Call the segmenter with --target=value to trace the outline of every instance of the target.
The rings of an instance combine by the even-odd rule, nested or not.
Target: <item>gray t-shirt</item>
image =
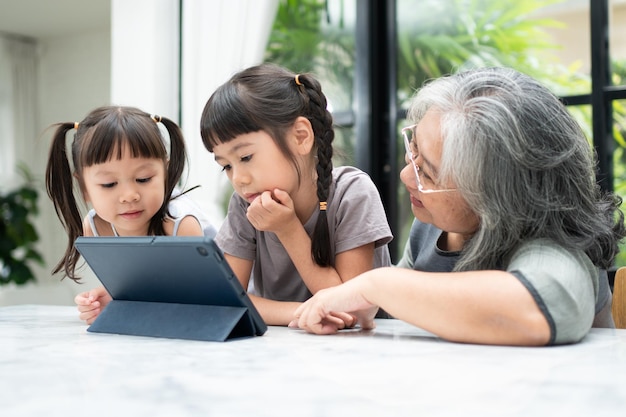
[[[612,298],[605,271],[594,266],[586,255],[579,251],[570,251],[546,239],[538,239],[523,243],[504,261],[502,269],[512,273],[525,285],[537,303],[549,323],[551,330],[550,344],[558,344],[576,342],[586,334],[591,326],[598,327],[614,327],[612,316],[609,314]],[[429,224],[425,224],[415,220],[402,258],[396,266],[417,270],[432,272],[451,272],[460,256],[460,252],[447,252],[439,249],[437,243],[442,234],[441,230]]]
[[[375,254],[374,267],[391,266],[388,245],[392,236],[381,199],[376,187],[367,174],[353,167],[338,167],[333,170],[333,179],[328,198],[327,214],[332,253],[336,254],[375,242]],[[233,256],[254,261],[253,272],[255,294],[265,298],[280,301],[304,301],[312,295],[304,283],[285,249],[274,233],[257,231],[248,221],[246,214],[249,203],[234,193],[230,201],[227,215],[215,239],[222,251]],[[309,236],[312,235],[319,211],[316,210],[304,226]]]

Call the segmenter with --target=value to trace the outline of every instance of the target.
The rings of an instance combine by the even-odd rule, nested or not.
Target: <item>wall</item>
[[[39,40],[39,67],[38,72],[39,102],[36,110],[37,130],[42,134],[31,143],[29,155],[23,156],[33,173],[40,182],[40,204],[41,212],[36,221],[36,227],[40,237],[39,248],[46,262],[46,267],[33,267],[38,280],[38,285],[28,285],[21,287],[8,286],[0,288],[0,305],[31,303],[72,305],[75,294],[97,285],[97,281],[88,270],[85,285],[79,285],[68,279],[61,281],[59,276],[51,277],[50,271],[63,254],[67,243],[67,239],[44,187],[44,177],[48,148],[52,132],[46,128],[56,122],[81,120],[90,109],[108,103],[110,99],[110,32],[101,30],[72,36],[42,39]]]
[[[540,17],[544,16],[558,21],[564,24],[564,28],[550,28],[545,31],[551,36],[551,41],[563,47],[559,50],[554,52],[560,63],[567,66],[574,64],[580,65],[580,71],[589,75],[591,71],[590,50],[590,28],[589,5],[588,0],[572,0],[547,9]],[[626,42],[622,41],[626,38],[626,0],[610,0],[609,5],[609,47],[612,58],[618,60],[626,60]]]

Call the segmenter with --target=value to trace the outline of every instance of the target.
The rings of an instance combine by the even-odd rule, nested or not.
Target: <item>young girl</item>
[[[48,194],[53,202],[58,216],[68,234],[68,243],[64,256],[54,268],[53,273],[61,271],[71,279],[80,282],[75,273],[76,265],[80,255],[72,243],[80,236],[202,235],[201,214],[187,211],[185,202],[174,203],[183,197],[175,188],[182,175],[186,158],[184,139],[178,126],[169,119],[150,115],[136,108],[111,106],[94,109],[81,123],[59,123],[53,137],[46,173],[46,185]],[[110,299],[103,287],[76,296],[76,300],[83,319],[93,319]],[[77,200],[74,194],[74,178],[85,202],[93,207],[81,221]],[[72,166],[68,160],[66,150],[66,134],[72,129],[77,129],[71,146]],[[169,153],[159,129],[159,124],[163,125],[169,134]],[[171,199],[172,193],[178,196]]]
[[[332,168],[334,134],[331,114],[326,110],[327,103],[318,81],[309,74],[295,74],[277,66],[265,64],[243,70],[217,89],[206,104],[201,120],[201,134],[204,144],[223,168],[235,190],[229,205],[227,216],[215,239],[244,288],[248,287],[250,276],[254,277],[254,293],[250,297],[268,325],[288,325],[297,306],[321,289],[338,285],[365,271],[390,264],[387,244],[392,238],[378,191],[369,177],[358,169],[350,167]],[[352,326],[352,316],[339,314],[339,320],[346,326]]]

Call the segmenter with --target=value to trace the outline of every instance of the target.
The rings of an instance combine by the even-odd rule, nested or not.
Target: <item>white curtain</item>
[[[34,142],[36,135],[36,93],[37,89],[36,76],[37,49],[34,41],[0,35],[0,186],[4,188],[12,188],[23,180],[17,175],[16,166],[18,162],[32,163],[29,167],[33,171],[32,160],[27,152]]]
[[[200,118],[204,105],[215,88],[240,69],[261,62],[278,6],[278,0],[183,0],[180,12],[182,27],[180,47],[182,58],[180,92],[178,82],[178,0],[112,0],[112,103],[117,104],[129,104],[176,120],[180,109],[180,123],[188,145],[189,163],[185,186],[189,188],[196,185],[202,185],[189,196],[198,203],[215,226],[219,226],[225,215],[221,204],[230,187],[211,156],[202,144],[199,132]]]
[[[262,62],[266,46],[278,6],[278,0],[184,0],[182,12],[182,90],[181,95],[182,117],[181,124],[189,146],[190,166],[187,186],[202,185],[200,189],[194,190],[191,196],[203,207],[211,221],[218,225],[223,219],[224,213],[221,204],[224,196],[230,194],[230,186],[212,156],[203,146],[200,135],[200,117],[205,104],[213,91],[236,72],[246,67]]]

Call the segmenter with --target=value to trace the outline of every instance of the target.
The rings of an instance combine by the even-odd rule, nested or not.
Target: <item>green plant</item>
[[[0,285],[4,285],[12,282],[20,285],[36,279],[30,267],[31,261],[43,265],[43,258],[35,248],[35,244],[39,239],[32,218],[38,214],[38,192],[34,185],[34,179],[25,165],[19,165],[18,170],[25,181],[23,185],[7,193],[0,192]]]
[[[560,47],[552,42],[545,29],[565,27],[559,21],[549,18],[540,18],[542,8],[566,1],[561,0],[404,0],[397,2],[397,29],[398,55],[397,70],[398,106],[405,108],[411,96],[427,80],[464,68],[480,66],[506,66],[513,67],[538,79],[560,96],[583,94],[591,91],[591,81],[589,76],[580,72],[579,62],[565,66],[559,63],[554,54]],[[295,71],[311,71],[321,76],[326,93],[332,100],[336,110],[350,109],[356,60],[353,28],[344,23],[345,9],[353,2],[318,0],[281,0],[265,55],[265,60],[283,65]],[[626,101],[617,100],[613,102],[615,147],[614,158],[615,191],[626,200]],[[578,121],[591,141],[591,106],[570,106],[569,110]],[[338,128],[339,137],[335,142],[349,158],[354,148],[354,138],[348,128]],[[626,61],[613,62],[613,84],[624,84],[626,80]],[[405,204],[400,210],[400,217],[407,220],[399,240],[404,241],[413,218]],[[616,262],[617,266],[626,265],[626,241]],[[399,200],[404,199],[405,188],[400,187]],[[402,166],[404,156],[399,154],[399,166]],[[332,14],[332,5],[341,7]]]

